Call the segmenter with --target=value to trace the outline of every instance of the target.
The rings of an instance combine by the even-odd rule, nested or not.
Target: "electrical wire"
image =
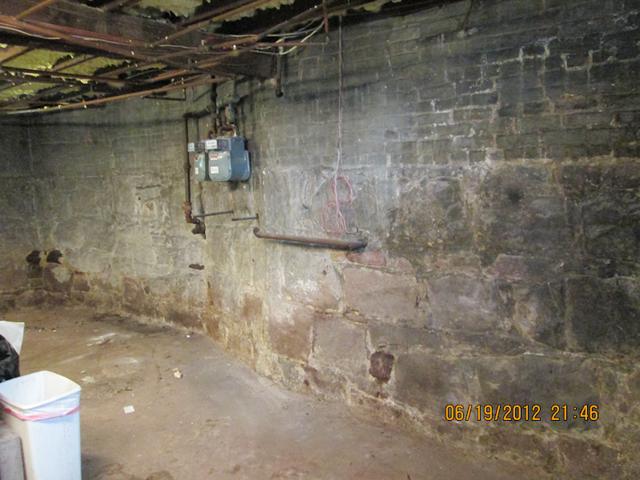
[[[279,48],[278,43],[295,37],[282,37],[270,46],[250,50],[253,52],[265,54],[276,56],[284,56],[290,54],[303,45],[296,45],[284,51],[281,46]],[[305,37],[300,40],[300,44],[304,44],[306,42],[320,31],[323,27],[323,21],[318,26],[314,28],[306,31],[310,32]],[[280,51],[278,52],[271,52],[267,49],[276,48],[277,46]]]
[[[0,24],[0,29],[5,30],[7,30],[17,32],[27,36],[35,38],[39,38],[49,40],[60,40],[60,37],[52,37],[35,34],[23,31],[23,30],[4,24]]]
[[[339,17],[338,38],[338,114],[336,148],[336,162],[332,179],[330,185],[330,193],[333,198],[326,202],[322,215],[322,221],[324,228],[327,233],[339,235],[346,233],[348,228],[346,219],[342,210],[342,202],[350,206],[354,200],[354,196],[352,184],[348,176],[340,174],[342,161],[343,139],[343,107],[344,103],[343,96],[344,87],[343,68],[343,47],[342,24],[342,17]],[[340,200],[340,184],[343,184],[346,189],[346,199]]]

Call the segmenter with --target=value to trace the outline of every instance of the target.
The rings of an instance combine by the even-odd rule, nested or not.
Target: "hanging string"
[[[331,198],[326,202],[322,217],[322,221],[326,232],[338,235],[346,234],[347,228],[347,223],[342,210],[342,202],[351,205],[354,196],[351,182],[348,176],[340,174],[342,160],[343,140],[343,92],[344,88],[343,67],[343,44],[342,17],[339,17],[338,38],[338,75],[339,79],[338,92],[338,111],[336,157],[336,162],[333,175],[330,184],[330,190],[329,194]],[[343,190],[346,190],[345,198],[341,201],[340,196],[341,184]]]

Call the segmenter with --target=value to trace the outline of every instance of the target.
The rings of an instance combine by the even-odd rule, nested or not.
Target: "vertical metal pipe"
[[[187,148],[184,149],[186,153],[185,158],[183,165],[184,172],[185,192],[185,202],[191,205],[191,193],[190,170],[190,156]],[[185,147],[188,147],[189,139],[189,119],[186,115],[184,118],[185,130]]]

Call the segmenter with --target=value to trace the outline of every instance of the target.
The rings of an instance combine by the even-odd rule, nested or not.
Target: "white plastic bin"
[[[0,383],[0,401],[4,413],[3,417],[10,428],[20,436],[22,443],[26,476],[27,480],[81,480],[81,459],[79,411],[81,387],[69,379],[49,371],[41,371]]]

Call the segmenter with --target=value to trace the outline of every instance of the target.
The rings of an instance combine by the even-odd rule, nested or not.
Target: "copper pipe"
[[[106,104],[111,102],[127,100],[127,99],[147,96],[152,94],[166,92],[216,83],[221,82],[226,80],[226,78],[206,78],[185,83],[177,84],[140,91],[79,102],[70,104],[53,106],[27,110],[11,111],[4,110],[9,114],[38,113],[47,113],[65,110],[71,110]]]
[[[231,218],[232,221],[248,221],[257,220],[259,219],[259,215],[257,214],[253,216],[237,217]]]
[[[255,227],[253,230],[254,235],[259,238],[278,241],[293,244],[319,248],[328,248],[340,250],[357,250],[365,248],[367,245],[367,240],[362,240],[350,241],[334,239],[324,239],[296,236],[265,233],[261,233],[259,228]]]
[[[258,42],[268,35],[288,27],[304,21],[309,21],[318,18],[322,18],[325,14],[319,6],[322,5],[318,5],[307,10],[284,21],[272,26],[251,38],[253,41],[252,45],[237,48],[239,44],[248,43],[243,39],[237,42],[231,41],[224,42],[216,45],[216,48],[232,47],[235,45],[235,49],[213,60],[199,64],[200,68],[210,68],[218,64],[226,58],[254,48],[254,44]],[[337,5],[327,8],[326,17],[330,17],[341,14],[346,8],[352,8],[367,3],[367,0],[358,0],[351,5],[346,6],[342,4]]]
[[[110,83],[123,85],[135,83],[130,81],[98,76],[89,75],[64,73],[57,71],[52,71],[23,68],[0,66],[0,72],[4,71],[17,73],[20,74],[26,74],[34,80],[38,80],[40,78],[54,78],[69,79],[90,80],[96,82]]]
[[[197,21],[181,29],[150,44],[150,46],[157,46],[163,42],[176,39],[200,28],[214,21],[218,21],[243,12],[248,9],[256,9],[261,5],[269,3],[272,0],[258,0],[250,2],[237,2],[230,6],[221,7],[205,14],[201,14],[204,16],[203,20]]]
[[[160,62],[165,63],[171,66],[176,66],[179,68],[171,72],[167,72],[168,78],[171,78],[182,75],[194,70],[203,73],[205,70],[214,66],[230,56],[235,55],[241,51],[251,50],[254,44],[269,34],[287,26],[317,16],[314,7],[301,13],[283,22],[278,23],[259,34],[248,35],[243,37],[213,45],[215,49],[233,48],[234,46],[249,44],[249,46],[242,49],[233,50],[227,53],[223,53],[220,57],[212,61],[199,63],[198,67],[190,69],[172,62],[163,62],[163,60],[183,55],[183,52],[174,52],[146,59],[140,56],[133,57],[129,55],[123,55],[129,58],[142,59],[143,63],[122,67],[106,74],[109,75],[115,75]],[[153,47],[169,40],[177,38],[211,22],[217,19],[216,12],[224,12],[224,15],[228,15],[227,7],[221,7],[220,9],[200,15],[205,16],[208,19],[196,23],[153,42],[149,46]],[[197,16],[192,19],[187,19],[191,21],[201,16]],[[205,44],[209,43],[212,41],[204,40]],[[247,6],[245,3],[237,2],[243,5]],[[262,2],[250,3],[254,5]],[[197,25],[197,28],[190,28]],[[187,53],[195,53],[191,51]]]
[[[66,79],[59,79],[47,77],[34,77],[14,76],[0,71],[0,80],[2,80],[11,83],[0,90],[1,91],[10,89],[23,84],[38,83],[69,86],[78,86],[83,85],[78,81]]]
[[[206,213],[202,214],[192,215],[193,217],[198,218],[203,218],[211,216],[216,216],[223,215],[232,214],[235,212],[232,210],[225,210],[227,211],[222,211]]]
[[[58,1],[59,0],[44,0],[39,3],[23,11],[14,17],[19,20],[25,18],[30,15],[36,12],[49,6]]]
[[[4,26],[15,28],[30,33],[61,40],[69,44],[92,48],[112,53],[127,58],[141,60],[151,64],[156,63],[156,57],[152,55],[137,53],[126,45],[120,46],[115,46],[107,41],[101,41],[117,38],[126,42],[132,42],[132,41],[118,37],[102,35],[95,32],[80,30],[42,22],[23,22],[11,17],[4,15],[0,15],[0,29]],[[188,67],[183,64],[165,61],[166,64],[174,67],[202,73],[209,73],[201,69]],[[81,37],[87,37],[92,39],[86,39]]]

